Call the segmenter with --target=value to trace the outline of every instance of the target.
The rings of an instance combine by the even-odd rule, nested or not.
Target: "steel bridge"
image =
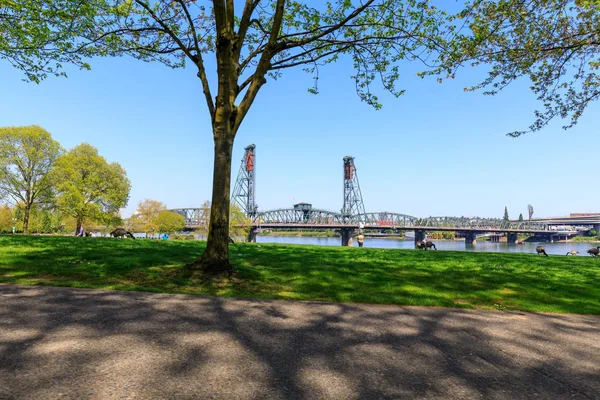
[[[439,217],[419,217],[393,212],[366,212],[363,201],[354,160],[351,156],[343,157],[343,203],[340,212],[336,212],[315,208],[309,203],[299,203],[290,208],[260,211],[255,201],[256,177],[256,146],[252,144],[246,147],[232,195],[232,202],[240,206],[251,222],[252,230],[250,241],[254,238],[259,230],[264,228],[309,229],[334,229],[342,234],[342,245],[347,245],[354,232],[361,229],[377,230],[415,230],[415,241],[424,239],[426,231],[454,231],[463,233],[469,242],[473,242],[477,234],[489,232],[507,233],[510,241],[516,241],[516,233],[530,233],[551,235],[556,233],[550,230],[548,220],[514,221],[492,218],[443,216]],[[187,229],[193,229],[208,225],[210,209],[200,208],[181,208],[170,210],[185,216]],[[600,218],[596,216],[595,222],[600,224]]]
[[[438,228],[494,230],[521,230],[544,231],[548,230],[548,225],[541,222],[531,221],[507,221],[500,219],[472,217],[435,217],[419,218],[409,215],[390,212],[381,212],[367,213],[355,215],[350,218],[346,218],[340,213],[317,209],[312,209],[307,212],[291,208],[261,212],[257,213],[253,222],[257,225],[262,224],[296,224],[300,226],[305,225],[358,225],[365,228],[382,229],[397,229],[420,228],[432,230]]]

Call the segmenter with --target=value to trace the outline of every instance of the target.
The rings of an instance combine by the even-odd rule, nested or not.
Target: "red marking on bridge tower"
[[[254,154],[253,150],[255,149],[246,148],[245,158],[246,162],[246,171],[253,171],[254,169]]]

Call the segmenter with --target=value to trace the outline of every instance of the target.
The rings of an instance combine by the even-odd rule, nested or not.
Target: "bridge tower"
[[[351,220],[355,216],[359,214],[365,214],[365,209],[358,179],[354,162],[354,157],[347,156],[343,158],[344,166],[344,191],[343,206],[341,210],[342,217],[344,222]]]
[[[257,212],[258,207],[255,202],[255,149],[256,145],[252,144],[243,149],[245,150],[244,156],[241,161],[241,165],[234,187],[232,198],[238,204],[248,217],[253,219]]]

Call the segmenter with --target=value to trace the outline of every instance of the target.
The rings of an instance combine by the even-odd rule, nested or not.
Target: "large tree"
[[[400,62],[409,59],[427,60],[433,52],[438,51],[448,33],[443,29],[445,16],[425,0],[337,0],[329,2],[286,0],[217,0],[207,1],[185,0],[91,0],[79,9],[75,6],[80,0],[32,0],[24,2],[32,7],[15,8],[10,12],[23,15],[44,13],[42,24],[51,26],[56,19],[58,27],[50,31],[64,31],[62,36],[52,38],[42,53],[33,57],[51,57],[56,49],[62,46],[61,58],[71,55],[73,63],[86,67],[81,57],[98,55],[113,56],[129,55],[144,61],[157,61],[171,67],[183,67],[186,63],[190,64],[202,87],[201,99],[205,104],[210,117],[214,146],[214,161],[212,206],[207,247],[201,259],[189,265],[190,269],[211,273],[230,272],[228,251],[231,164],[233,143],[239,128],[264,84],[279,77],[285,69],[300,67],[313,75],[314,83],[309,91],[316,93],[319,68],[346,55],[356,70],[351,78],[360,99],[377,108],[381,106],[374,91],[381,88],[399,96],[403,92],[395,87],[400,75]],[[210,56],[216,64],[216,74],[211,74],[207,67]],[[73,23],[65,29],[65,20]]]
[[[155,220],[161,212],[166,211],[167,209],[166,205],[159,201],[149,199],[145,199],[145,200],[139,203],[136,210],[136,220],[139,221],[139,228],[146,232],[153,232],[159,229],[157,224]]]
[[[453,77],[457,68],[465,64],[478,65],[489,69],[488,78],[466,90],[484,89],[486,94],[496,94],[520,77],[529,78],[530,88],[542,104],[542,108],[535,112],[535,120],[528,128],[510,132],[510,136],[518,136],[526,132],[540,130],[556,117],[569,120],[563,128],[570,128],[576,123],[588,105],[600,98],[600,76],[598,72],[600,65],[600,2],[596,0],[528,0],[524,1],[504,0],[487,1],[481,0],[467,1],[463,11],[456,15],[456,24],[465,27],[452,43],[455,51],[443,53],[444,67],[435,72],[445,71]]]
[[[52,139],[50,133],[38,126],[27,126],[23,127],[8,127],[0,128],[0,197],[8,197],[14,204],[23,208],[23,229],[26,234],[29,230],[30,211],[34,205],[43,203],[48,201],[51,194],[52,184],[48,178],[48,174],[61,150],[59,143]]]
[[[152,223],[156,224],[158,231],[162,233],[170,233],[179,232],[183,230],[185,226],[185,218],[181,215],[175,212],[162,211],[157,214]]]
[[[108,163],[105,158],[99,155],[96,148],[86,143],[82,143],[57,159],[55,166],[51,172],[51,177],[56,187],[57,193],[55,200],[59,209],[66,214],[75,218],[77,232],[86,220],[101,221],[110,221],[116,217],[120,208],[126,206],[128,200],[131,185],[124,169],[117,163]]]

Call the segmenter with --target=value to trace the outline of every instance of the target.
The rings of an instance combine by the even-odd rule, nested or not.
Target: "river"
[[[536,253],[535,249],[537,245],[543,245],[548,254],[564,255],[571,250],[579,250],[578,256],[589,256],[586,251],[591,248],[600,245],[600,243],[572,242],[565,243],[563,242],[546,243],[527,242],[523,244],[494,243],[486,241],[477,241],[473,246],[466,246],[464,241],[452,241],[432,240],[438,250],[451,250],[485,252],[504,252],[527,253]],[[340,246],[341,240],[339,237],[327,237],[329,238],[315,237],[279,236],[259,236],[257,238],[257,243],[306,244],[328,246]],[[407,249],[414,249],[414,241],[388,238],[370,238],[366,237],[364,241],[364,246],[368,248],[384,248]],[[357,246],[355,239],[353,244]]]

